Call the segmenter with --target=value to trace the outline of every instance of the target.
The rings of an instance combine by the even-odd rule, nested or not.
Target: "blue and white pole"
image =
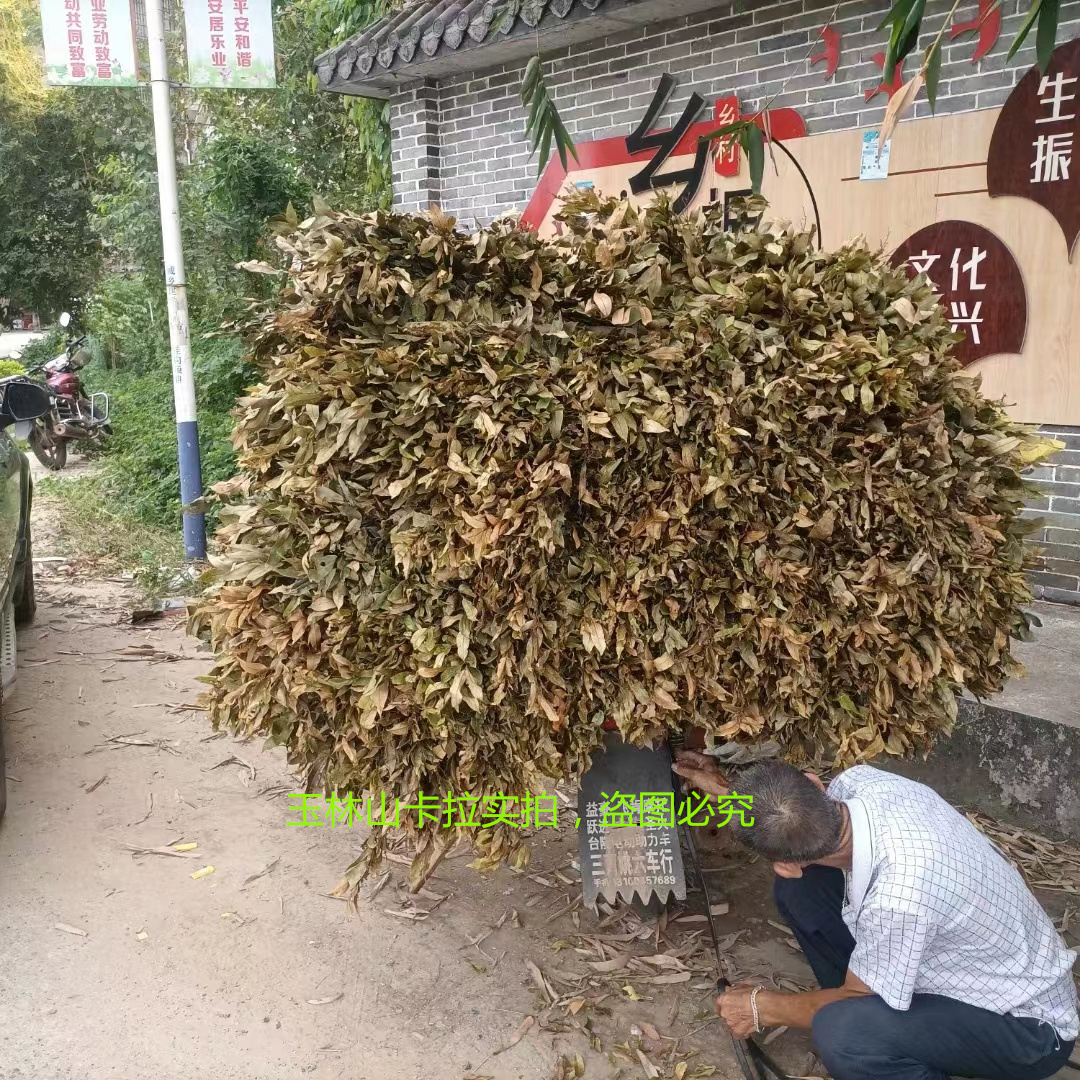
[[[202,487],[193,368],[190,348],[186,282],[181,236],[175,153],[162,0],[147,0],[146,7],[151,87],[169,324],[174,403],[178,441],[179,478],[182,504],[187,507],[202,497]],[[205,514],[184,512],[183,519],[184,555],[192,561],[206,557]]]

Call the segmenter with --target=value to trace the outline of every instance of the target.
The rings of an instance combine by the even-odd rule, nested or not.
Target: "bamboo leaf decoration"
[[[941,60],[941,46],[940,41],[935,41],[928,51],[924,65],[926,91],[931,110],[935,109],[940,74]]]
[[[888,27],[890,31],[883,69],[886,78],[918,45],[927,0],[896,0],[879,25],[878,30]],[[1036,55],[1039,68],[1045,73],[1055,46],[1060,19],[1060,0],[1031,0],[1027,16],[1017,32],[1006,57],[1011,61],[1036,25]],[[960,0],[956,0],[931,44],[925,51],[921,72],[926,84],[928,99],[933,110],[935,105],[942,40]],[[984,19],[1000,5],[1000,0],[983,14]]]
[[[528,112],[526,134],[531,148],[538,156],[538,176],[542,173],[548,159],[552,140],[563,167],[567,168],[569,154],[578,160],[574,144],[564,125],[545,83],[540,55],[536,54],[531,58],[525,70],[520,93],[522,105]]]
[[[757,120],[757,116],[727,124],[700,136],[700,141],[711,141],[715,139],[734,140],[747,155],[752,190],[755,195],[760,194],[764,171],[764,138],[762,129]]]
[[[931,111],[935,111],[940,71],[943,40],[961,0],[955,0],[936,35],[925,50],[919,71],[892,98],[879,133],[879,146],[883,145],[898,121],[914,102],[924,82]],[[883,75],[887,80],[894,70],[915,48],[919,41],[926,0],[896,0],[877,29],[889,27],[890,33],[883,66]],[[1045,73],[1055,47],[1060,18],[1060,0],[1031,0],[1026,19],[1018,30],[1006,57],[1008,61],[1015,56],[1036,24],[1036,57],[1039,70]],[[984,19],[1001,4],[999,0],[982,15]]]
[[[747,155],[752,190],[755,195],[760,194],[764,170],[764,142],[762,129],[755,123],[748,123],[740,134],[740,143]]]

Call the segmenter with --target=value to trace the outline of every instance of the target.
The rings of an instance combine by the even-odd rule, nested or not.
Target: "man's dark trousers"
[[[1071,1052],[1074,1043],[1060,1041],[1051,1025],[1031,1019],[999,1014],[941,996],[916,994],[908,1011],[896,1011],[876,995],[828,1004],[815,1014],[812,1035],[833,1080],[946,1080],[950,1077],[976,1077],[982,1080],[1043,1080],[1061,1069]],[[855,943],[841,916],[845,878],[842,870],[809,865],[798,879],[776,878],[775,897],[778,910],[792,930],[823,989],[842,985]]]

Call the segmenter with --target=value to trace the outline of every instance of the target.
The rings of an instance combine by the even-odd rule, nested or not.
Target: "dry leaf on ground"
[[[527,1015],[506,1044],[493,1052],[494,1055],[500,1054],[518,1044],[527,1032],[532,1028],[535,1023],[535,1018],[531,1015]]]

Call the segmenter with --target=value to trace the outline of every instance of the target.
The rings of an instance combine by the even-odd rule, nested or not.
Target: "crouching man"
[[[822,989],[792,994],[759,987],[736,987],[717,999],[716,1009],[737,1037],[779,1025],[809,1028],[833,1080],[948,1080],[950,1076],[1003,1080],[1039,1080],[1053,1075],[1067,1061],[1080,1028],[1071,969],[1077,954],[1068,950],[1021,877],[971,823],[928,787],[868,766],[855,766],[836,777],[826,791],[819,779],[777,762],[765,762],[738,773],[737,793],[752,796],[753,826],[736,829],[740,840],[774,865],[776,905],[805,954]],[[706,793],[727,794],[727,782],[708,756],[682,753],[675,770]]]

